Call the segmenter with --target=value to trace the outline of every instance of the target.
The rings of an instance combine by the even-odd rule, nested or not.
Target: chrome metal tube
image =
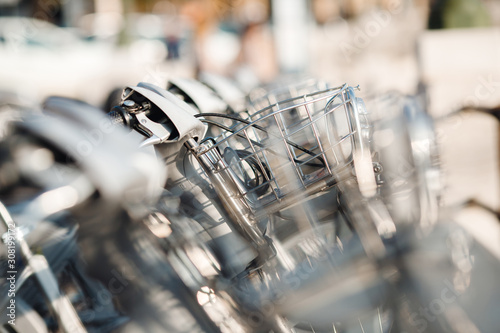
[[[264,236],[258,227],[256,221],[254,214],[245,202],[238,187],[238,181],[235,175],[232,174],[230,169],[226,163],[215,149],[209,150],[206,146],[200,145],[193,139],[188,139],[185,144],[189,150],[191,150],[205,172],[210,179],[225,208],[237,224],[236,227],[241,230],[244,238],[250,241],[260,255],[267,257],[274,253],[272,246]]]

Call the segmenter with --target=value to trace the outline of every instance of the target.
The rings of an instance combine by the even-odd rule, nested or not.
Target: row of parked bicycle
[[[0,113],[9,121],[0,141],[0,212],[3,222],[1,318],[3,332],[414,332],[494,332],[499,322],[494,315],[497,299],[490,283],[498,276],[498,262],[443,212],[440,201],[442,187],[438,152],[433,123],[418,97],[391,93],[362,97],[361,89],[344,84],[337,87],[316,79],[288,78],[243,94],[232,81],[208,74],[198,80],[175,78],[164,88],[143,82],[119,90],[104,112],[82,101],[61,97],[49,97],[37,108],[4,99]],[[476,298],[491,293],[491,298]]]

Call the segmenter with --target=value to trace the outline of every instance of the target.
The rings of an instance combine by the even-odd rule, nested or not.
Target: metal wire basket
[[[346,177],[356,176],[362,192],[367,195],[372,195],[376,186],[366,132],[366,110],[361,99],[356,98],[352,87],[344,85],[339,87],[313,92],[274,103],[254,113],[247,119],[233,118],[234,124],[228,127],[208,119],[205,122],[224,128],[223,134],[218,137],[204,142],[210,147],[199,154],[206,154],[209,150],[217,149],[237,184],[238,189],[247,203],[276,211],[298,201],[298,196],[310,195],[332,186]]]
[[[288,99],[302,96],[314,92],[323,91],[332,87],[326,82],[313,78],[303,78],[299,79],[295,78],[287,78],[274,83],[253,89],[248,95],[248,105],[247,113],[251,115],[268,106]]]

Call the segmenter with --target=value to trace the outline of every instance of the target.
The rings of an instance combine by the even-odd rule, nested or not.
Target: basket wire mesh
[[[288,99],[297,97],[314,92],[323,91],[331,87],[328,83],[314,78],[304,78],[302,79],[290,78],[262,87],[258,87],[254,89],[249,93],[248,98],[249,107],[248,108],[247,113],[251,115],[260,110],[274,104]]]
[[[220,136],[212,140],[209,148],[202,153],[215,149],[219,152],[228,167],[239,183],[240,192],[247,203],[251,205],[258,204],[267,208],[286,206],[293,203],[298,194],[311,194],[332,186],[346,177],[352,177],[354,173],[354,164],[361,151],[367,149],[363,139],[357,103],[353,88],[343,84],[343,86],[317,91],[286,99],[267,106],[253,113],[246,119],[237,119],[232,126],[226,127]]]

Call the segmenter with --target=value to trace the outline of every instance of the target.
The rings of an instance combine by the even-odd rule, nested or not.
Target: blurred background
[[[500,74],[499,51],[500,0],[213,0],[0,0],[0,29],[1,89],[14,91],[39,100],[50,94],[62,94],[79,98],[95,104],[102,103],[110,89],[143,80],[162,85],[172,76],[195,76],[202,70],[233,78],[245,88],[252,88],[258,83],[271,81],[279,74],[297,73],[311,75],[334,83],[360,84],[364,90],[377,91],[394,89],[407,93],[415,93],[424,87],[429,88],[430,110],[443,115],[464,104],[477,102],[466,96],[475,94],[476,85],[487,84],[479,93],[481,105],[499,103],[498,96],[491,89],[497,88]]]
[[[232,79],[246,92],[256,86],[286,75],[314,76],[334,84],[360,85],[362,97],[393,90],[422,96],[428,112],[434,117],[445,172],[446,203],[453,205],[475,202],[488,209],[490,221],[500,210],[498,107],[500,103],[500,0],[175,0],[0,0],[0,89],[2,95],[24,101],[39,102],[49,95],[59,95],[77,98],[102,108],[113,89],[143,81],[163,86],[173,77],[195,77],[204,72],[218,74]],[[500,244],[500,234],[486,232],[496,243]],[[462,109],[470,109],[481,112],[456,113]],[[465,220],[476,219],[466,214]]]

